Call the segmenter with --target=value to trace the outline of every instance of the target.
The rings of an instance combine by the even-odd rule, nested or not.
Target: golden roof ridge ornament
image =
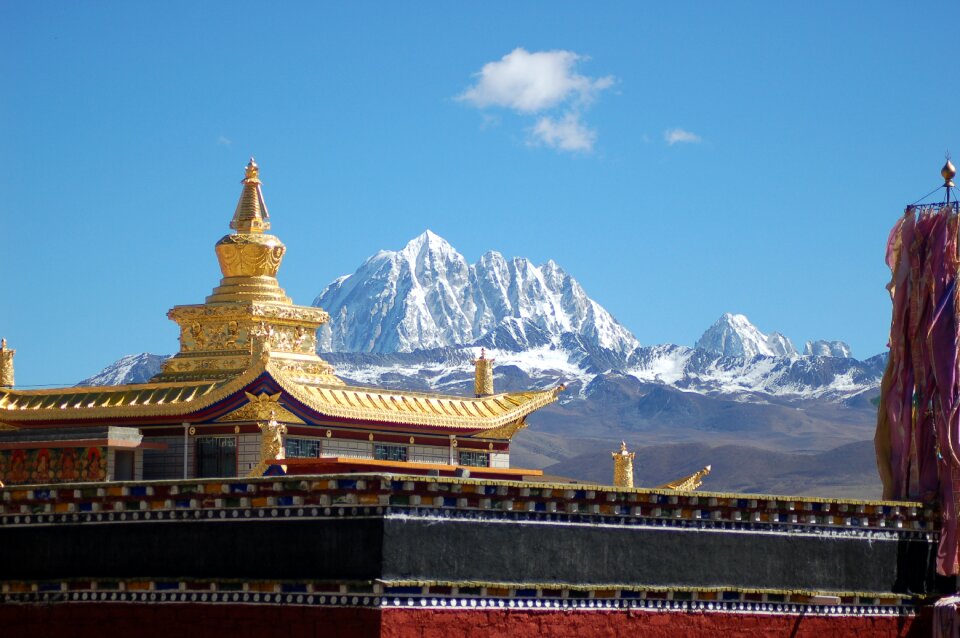
[[[941,175],[944,180],[944,187],[951,188],[955,186],[953,179],[957,173],[955,166],[952,163],[951,159],[948,154],[945,164],[941,170]]]
[[[635,452],[628,451],[626,442],[621,440],[620,450],[611,454],[614,464],[614,473],[613,482],[614,486],[619,487],[631,488],[634,487],[633,470],[633,461],[635,457]]]
[[[489,396],[494,394],[494,380],[493,367],[494,359],[490,358],[486,358],[485,348],[481,348],[481,353],[479,358],[473,361],[475,368],[475,397],[480,397]]]
[[[6,338],[0,339],[0,387],[14,387],[14,357],[17,350],[8,348]]]

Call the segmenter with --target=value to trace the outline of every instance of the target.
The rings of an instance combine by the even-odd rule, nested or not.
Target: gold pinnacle
[[[941,174],[944,179],[944,185],[947,187],[954,187],[953,179],[956,175],[956,168],[948,157],[941,171]]]
[[[242,183],[246,183],[246,180],[255,180],[259,181],[258,176],[259,168],[255,161],[254,157],[251,157],[248,164],[245,168],[245,179]]]
[[[243,189],[232,220],[229,226],[241,234],[261,234],[265,231],[270,229],[269,214],[263,198],[261,187],[262,183],[259,179],[259,167],[252,156],[245,168],[245,177],[242,181]]]

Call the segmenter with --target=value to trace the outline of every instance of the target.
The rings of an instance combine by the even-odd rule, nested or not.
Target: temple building
[[[98,637],[106,632],[150,638],[267,635],[421,638],[427,635],[471,636],[784,635],[813,637],[930,635],[936,626],[955,636],[960,617],[954,608],[956,580],[935,575],[940,549],[956,546],[955,524],[935,502],[857,500],[840,498],[696,491],[712,467],[652,489],[634,486],[634,454],[624,441],[611,455],[614,484],[572,483],[510,466],[510,442],[532,412],[555,401],[563,386],[528,392],[496,393],[492,359],[482,350],[475,361],[473,397],[348,386],[316,352],[316,329],[330,319],[324,310],[294,305],[276,279],[286,247],[272,234],[256,165],[250,160],[231,228],[215,247],[223,278],[204,303],[173,307],[168,316],[180,326],[180,349],[147,384],[22,390],[14,385],[14,350],[0,340],[0,502],[0,625],[8,635]],[[944,237],[957,237],[957,204],[938,214],[952,223]],[[910,438],[888,441],[910,450]],[[899,421],[879,433],[904,431]]]
[[[0,473],[5,484],[132,479],[139,480],[250,476],[273,472],[290,473],[374,470],[449,476],[468,473],[491,478],[518,478],[540,475],[539,471],[510,468],[509,443],[532,412],[555,401],[563,386],[529,392],[495,393],[492,362],[482,354],[476,362],[476,396],[468,397],[349,386],[337,377],[332,366],[316,355],[316,329],[330,319],[323,309],[295,305],[276,280],[286,248],[277,236],[267,234],[270,224],[257,165],[252,159],[245,170],[241,195],[230,225],[233,231],[217,241],[215,248],[223,278],[202,304],[174,306],[167,315],[180,326],[180,349],[148,383],[107,387],[76,387],[36,390],[13,387],[13,349],[0,348]]]

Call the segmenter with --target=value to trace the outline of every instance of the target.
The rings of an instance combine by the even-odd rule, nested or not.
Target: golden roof
[[[283,364],[277,365],[267,355],[242,374],[230,380],[209,382],[179,382],[34,390],[0,389],[0,422],[19,423],[34,421],[56,421],[153,417],[181,417],[204,409],[240,391],[266,371],[286,393],[321,416],[351,420],[364,424],[393,424],[453,430],[488,438],[509,438],[523,426],[523,419],[532,412],[555,401],[563,386],[541,391],[496,394],[479,398],[389,390],[374,388],[303,384],[283,370]]]

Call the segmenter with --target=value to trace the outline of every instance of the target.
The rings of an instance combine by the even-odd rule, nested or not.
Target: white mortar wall
[[[245,476],[260,462],[260,434],[242,434],[237,436],[238,454],[238,476]]]

